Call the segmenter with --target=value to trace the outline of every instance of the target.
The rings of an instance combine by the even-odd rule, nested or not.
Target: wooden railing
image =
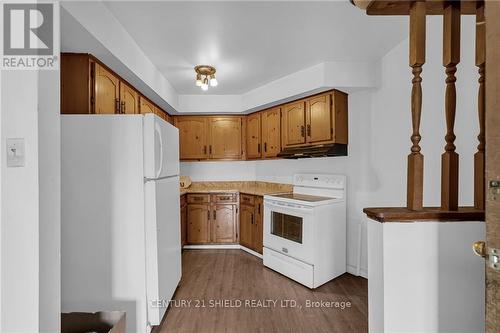
[[[413,74],[410,106],[412,128],[410,153],[407,160],[407,208],[368,208],[364,210],[368,216],[381,221],[388,220],[414,220],[418,219],[459,220],[484,220],[485,165],[484,161],[485,155],[484,117],[485,101],[485,54],[484,1],[437,1],[433,0],[393,1],[355,1],[355,4],[366,11],[370,15],[409,15],[409,64]],[[441,157],[441,207],[425,208],[423,202],[424,157],[419,144],[421,140],[420,125],[422,114],[422,79],[421,75],[425,61],[426,15],[443,15],[443,65],[445,69],[446,79],[444,114],[446,125],[444,152]],[[477,151],[474,156],[474,207],[459,207],[459,156],[456,150],[454,129],[456,113],[456,87],[455,87],[457,67],[460,61],[460,23],[461,15],[476,15],[476,65],[479,71],[478,112],[479,130]]]

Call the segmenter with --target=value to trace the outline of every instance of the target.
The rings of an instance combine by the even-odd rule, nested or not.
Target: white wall
[[[476,239],[485,239],[485,224],[481,222],[461,222],[379,223],[368,219],[369,273],[369,332],[484,332],[484,294],[485,290],[484,275],[484,260],[474,255],[470,246]]]
[[[39,332],[60,332],[61,295],[60,241],[61,227],[61,176],[60,126],[60,90],[59,86],[60,72],[53,70],[39,72],[38,107],[38,142],[39,184],[39,308]]]
[[[39,317],[39,236],[38,145],[38,117],[37,113],[38,89],[38,75],[36,71],[2,71],[1,100],[1,154],[2,158],[1,165],[1,250],[1,311],[0,315],[1,321],[0,332],[37,332]],[[6,138],[25,138],[26,167],[7,168],[6,161]]]
[[[380,62],[380,87],[372,91],[349,93],[349,156],[295,160],[273,160],[269,161],[182,163],[181,173],[199,180],[222,180],[242,178],[251,179],[251,168],[255,168],[254,180],[291,183],[293,173],[304,172],[340,173],[347,175],[348,181],[348,255],[347,261],[351,271],[357,262],[358,223],[364,224],[363,208],[371,206],[406,206],[406,157],[410,151],[411,119],[410,115],[411,69],[408,65],[408,42],[406,39],[389,52]],[[444,68],[441,64],[442,24],[441,17],[428,17],[427,61],[423,70],[423,105],[421,131],[422,138],[421,145],[425,160],[424,204],[434,206],[440,206],[440,161],[444,146],[445,124],[444,107],[445,79]],[[460,205],[471,205],[473,201],[473,156],[477,142],[478,125],[477,114],[477,72],[474,65],[474,18],[462,17],[462,59],[457,72],[457,113],[455,126],[457,151],[460,155]],[[363,229],[361,272],[366,273],[366,228]]]

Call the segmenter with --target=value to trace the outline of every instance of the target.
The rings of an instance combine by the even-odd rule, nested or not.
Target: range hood
[[[304,158],[320,157],[335,156],[347,156],[347,144],[342,144],[337,143],[333,144],[328,144],[305,146],[289,148],[286,148],[280,152],[277,156],[283,158],[293,159]]]

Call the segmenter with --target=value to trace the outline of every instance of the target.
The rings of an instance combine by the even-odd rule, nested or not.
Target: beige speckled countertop
[[[262,196],[268,194],[292,192],[293,188],[291,184],[274,183],[257,181],[209,181],[205,182],[193,182],[189,188],[185,189],[180,189],[180,194],[182,195],[188,193],[213,193],[230,192],[234,193],[237,192],[247,194]]]

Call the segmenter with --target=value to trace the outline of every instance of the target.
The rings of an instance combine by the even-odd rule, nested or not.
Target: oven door
[[[313,224],[313,209],[309,207],[282,203],[271,201],[265,201],[264,206],[264,246],[307,263],[313,264],[313,243],[314,239]]]

